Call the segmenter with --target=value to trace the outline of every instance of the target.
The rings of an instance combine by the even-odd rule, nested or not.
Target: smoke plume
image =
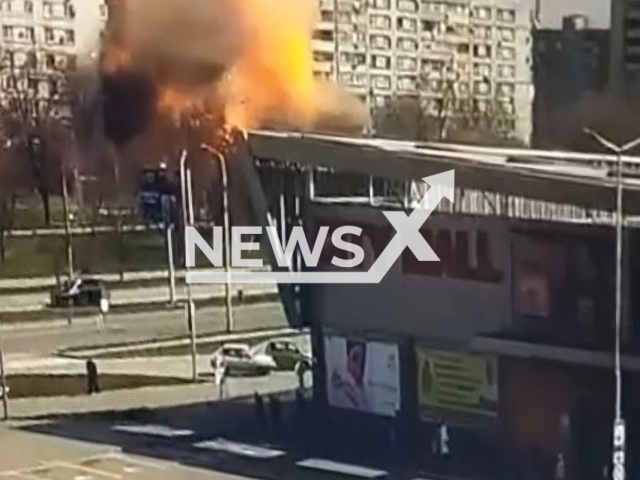
[[[182,0],[120,0],[117,20],[106,57],[109,71],[132,68],[147,75],[157,88],[162,106],[182,111],[196,104],[218,105],[228,125],[243,128],[255,128],[273,124],[283,124],[307,130],[331,117],[344,126],[364,125],[367,120],[366,110],[360,102],[326,82],[317,81],[313,75],[312,32],[317,19],[317,3],[313,0],[192,0],[187,4]]]

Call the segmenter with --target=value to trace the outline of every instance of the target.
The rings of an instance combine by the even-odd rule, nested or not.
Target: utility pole
[[[167,255],[168,265],[169,297],[169,301],[172,306],[175,305],[176,295],[175,269],[174,262],[173,235],[173,231],[174,227],[172,223],[168,223],[166,227],[166,233]]]
[[[61,176],[63,199],[63,210],[65,234],[65,242],[67,259],[69,280],[73,279],[75,275],[74,274],[73,248],[72,244],[70,220],[68,189],[66,175],[66,171],[63,169]]]
[[[190,336],[190,344],[192,368],[192,381],[196,383],[198,378],[197,357],[197,335],[196,330],[195,307],[190,283],[186,282],[187,298],[187,320]],[[191,186],[187,187],[187,180],[190,184],[191,177],[190,172],[186,168],[186,163],[187,151],[183,150],[180,161],[181,192],[182,198],[182,208],[185,240],[184,243],[186,247],[186,226],[193,226],[192,218],[189,214],[193,210],[186,205],[191,203]],[[186,261],[186,255],[184,255],[185,259],[185,269],[188,275],[190,268]]]
[[[622,381],[621,348],[622,300],[623,223],[623,193],[622,170],[624,153],[640,145],[640,137],[621,146],[615,144],[591,129],[585,129],[584,131],[606,149],[616,155],[616,210],[615,225],[616,231],[615,286],[615,336],[614,359],[615,391],[615,414],[613,430],[613,480],[624,480],[626,476],[625,461],[626,439],[626,428],[622,413]]]
[[[3,414],[3,418],[5,421],[9,419],[8,392],[8,389],[5,372],[4,356],[3,343],[1,335],[0,338],[0,387],[2,394]]]
[[[223,221],[224,251],[224,266],[226,275],[225,290],[225,294],[226,332],[233,332],[234,326],[233,310],[231,288],[231,278],[230,257],[231,253],[230,230],[229,197],[228,188],[228,178],[225,157],[219,151],[207,144],[202,144],[201,148],[209,153],[218,159],[221,171],[222,190],[223,202]]]

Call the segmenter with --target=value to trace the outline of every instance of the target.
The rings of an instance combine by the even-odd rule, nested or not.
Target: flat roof
[[[612,176],[617,160],[617,156],[605,154],[510,148],[499,148],[428,142],[413,142],[364,137],[353,137],[273,131],[253,131],[248,134],[249,149],[255,157],[298,164],[310,168],[329,168],[337,172],[354,173],[392,180],[414,180],[455,168],[457,186],[553,202],[578,205],[587,208],[609,210],[615,207],[615,180]],[[623,183],[625,190],[625,212],[640,215],[640,157],[625,155],[623,159]]]

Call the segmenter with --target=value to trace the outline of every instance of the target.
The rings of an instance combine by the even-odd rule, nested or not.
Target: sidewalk
[[[102,280],[109,283],[116,283],[123,286],[127,283],[131,282],[148,281],[155,280],[168,282],[168,270],[150,270],[148,271],[132,271],[124,272],[122,282],[118,273],[89,274],[88,276]],[[0,278],[0,295],[4,295],[3,290],[8,290],[13,292],[17,289],[33,290],[38,289],[48,290],[56,285],[56,278],[54,275],[46,277],[5,278]],[[184,269],[176,269],[176,280],[184,283],[185,273]],[[204,272],[219,272],[223,269],[217,268],[211,268],[209,269],[198,269],[193,271]],[[250,269],[253,271],[269,271],[268,267]],[[248,269],[233,269],[239,271],[245,271]]]
[[[140,409],[155,409],[199,404],[217,399],[217,388],[213,382],[204,382],[197,384],[109,391],[90,396],[85,395],[70,397],[27,398],[23,399],[10,400],[10,411],[12,419],[16,419],[54,415],[73,415],[100,412],[113,412]],[[250,396],[256,391],[262,394],[282,392],[294,389],[297,384],[297,378],[293,372],[275,372],[268,376],[253,378],[229,378],[227,382],[228,398]]]

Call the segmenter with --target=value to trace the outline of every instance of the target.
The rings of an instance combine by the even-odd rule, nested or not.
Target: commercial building
[[[419,262],[407,248],[379,284],[341,284],[302,285],[282,290],[290,322],[310,325],[315,359],[314,395],[320,421],[312,430],[327,446],[351,458],[369,453],[368,461],[388,468],[398,456],[411,460],[429,473],[464,478],[553,478],[562,466],[566,478],[601,479],[611,465],[614,383],[613,366],[615,249],[613,219],[615,192],[610,170],[617,164],[613,156],[347,138],[280,133],[258,132],[249,135],[249,148],[240,145],[232,164],[244,167],[252,203],[265,225],[277,218],[289,228],[302,224],[311,240],[320,227],[357,226],[362,233],[351,239],[365,251],[363,269],[370,267],[396,233],[382,212],[413,212],[428,189],[421,178],[454,169],[455,173],[455,204],[444,199],[419,231],[440,257],[440,262]],[[623,413],[628,425],[627,468],[630,479],[637,475],[637,438],[639,373],[637,280],[639,271],[636,231],[627,227],[624,235],[622,345]],[[624,177],[626,225],[631,228],[640,209],[640,187],[635,176],[640,157],[625,157]],[[317,266],[301,266],[306,270],[335,271],[330,259],[350,257],[327,244]],[[447,445],[444,458],[437,437]]]
[[[49,98],[58,94],[65,87],[59,83],[64,80],[65,72],[73,72],[83,67],[94,64],[99,55],[101,37],[107,17],[107,9],[104,0],[0,0],[0,85],[5,89],[9,88],[6,82],[19,71],[28,77],[24,80],[29,82],[29,88],[43,98]]]
[[[318,76],[336,79],[375,108],[383,105],[394,96],[419,96],[429,114],[437,118],[445,114],[455,116],[481,116],[487,114],[501,118],[503,130],[528,143],[531,135],[533,91],[531,21],[530,11],[511,1],[427,0],[320,0],[321,20],[315,32],[314,45],[315,69]]]

